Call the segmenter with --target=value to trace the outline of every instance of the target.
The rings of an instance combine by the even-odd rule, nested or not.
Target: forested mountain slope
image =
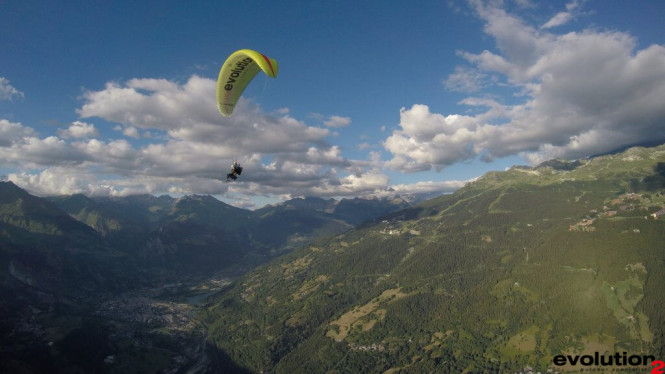
[[[294,251],[250,273],[210,304],[202,317],[209,328],[209,342],[218,349],[218,366],[241,367],[254,372],[514,372],[528,367],[545,371],[557,354],[652,354],[663,359],[664,351],[665,214],[665,145],[653,148],[633,148],[622,153],[573,162],[550,162],[534,168],[516,167],[504,172],[489,173],[456,192],[386,216],[360,228]]]

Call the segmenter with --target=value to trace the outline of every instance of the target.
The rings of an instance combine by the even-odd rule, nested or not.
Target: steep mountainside
[[[208,306],[202,316],[209,327],[209,342],[218,348],[217,365],[243,368],[255,372],[512,372],[533,369],[544,371],[553,365],[554,355],[652,354],[661,360],[665,355],[665,299],[662,288],[665,283],[665,145],[654,148],[634,148],[622,153],[569,163],[564,161],[550,162],[535,168],[522,167],[488,174],[456,192],[386,216],[348,232],[294,251],[248,274]]]
[[[110,247],[92,228],[74,219],[46,200],[33,196],[9,182],[2,182],[0,188],[0,332],[2,337],[0,347],[0,371],[21,373],[28,372],[53,372],[50,362],[52,358],[47,343],[66,337],[81,321],[81,316],[87,314],[95,302],[119,293],[128,288],[140,286],[143,282],[141,271],[127,255]]]
[[[170,210],[160,221],[159,227],[150,233],[143,247],[139,249],[138,255],[141,260],[146,261],[152,266],[178,272],[207,274],[235,265],[247,265],[249,260],[247,256],[262,256],[262,250],[253,246],[248,239],[247,226],[250,220],[251,212],[228,205],[210,196],[193,195],[178,199]]]
[[[0,273],[4,277],[38,290],[65,295],[79,295],[83,292],[111,291],[132,280],[127,274],[121,274],[123,268],[133,269],[129,257],[107,245],[92,228],[74,219],[59,209],[52,203],[31,195],[9,182],[0,182],[0,254],[2,261],[2,268],[9,271]],[[114,278],[121,275],[120,280]]]
[[[168,372],[209,366],[206,352],[205,331],[193,312],[202,298],[224,286],[230,276],[235,276],[299,244],[309,242],[314,236],[347,231],[351,225],[330,212],[339,204],[336,200],[297,199],[256,212],[235,208],[209,196],[186,196],[178,199],[145,195],[116,198],[89,198],[82,195],[41,198],[33,196],[8,181],[0,185],[0,336],[0,372],[98,372],[137,373],[163,371]],[[385,199],[366,201],[369,207],[383,206],[388,211],[398,209],[399,205]],[[217,274],[210,278],[201,278],[212,273]]]
[[[91,227],[104,236],[112,237],[116,234],[122,233],[124,237],[130,232],[150,231],[156,228],[159,222],[171,209],[175,203],[176,199],[166,196],[157,197],[150,195],[137,195],[119,198],[104,197],[96,198],[90,198],[80,194],[62,196],[48,197],[47,200],[53,202],[57,207],[66,212],[76,219]]]

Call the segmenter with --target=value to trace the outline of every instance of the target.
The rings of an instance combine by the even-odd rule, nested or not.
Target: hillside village
[[[577,222],[569,226],[569,231],[575,231],[592,232],[597,229],[593,226],[599,219],[608,219],[626,217],[641,217],[644,219],[662,219],[665,215],[665,205],[662,205],[663,201],[663,197],[662,193],[657,193],[654,197],[650,194],[626,193],[606,202],[601,209],[595,209],[590,211],[588,215]],[[659,210],[654,211],[658,206]],[[639,233],[639,230],[634,232]]]

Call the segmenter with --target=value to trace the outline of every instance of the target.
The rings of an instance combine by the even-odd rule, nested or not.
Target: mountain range
[[[72,332],[77,333],[101,302],[134,290],[176,282],[192,282],[219,272],[235,276],[297,246],[306,244],[317,236],[341,233],[369,218],[409,206],[408,201],[398,198],[338,200],[313,198],[296,199],[252,211],[233,207],[210,196],[193,195],[180,197],[142,195],[122,197],[87,197],[81,194],[41,198],[32,195],[10,182],[0,182],[0,292],[2,296],[0,333],[10,338],[3,340],[1,352],[8,371],[20,371],[25,362],[36,356],[43,356],[44,347],[66,339]],[[96,368],[93,363],[51,361],[36,371],[77,367]],[[64,321],[72,326],[60,328]]]
[[[651,355],[651,360],[665,358],[665,266],[665,145],[653,148],[632,148],[621,153],[569,162],[557,159],[535,167],[514,167],[504,172],[490,172],[456,192],[381,217],[338,235],[297,249],[249,273],[211,301],[201,315],[209,329],[209,340],[216,348],[217,365],[241,372],[308,372],[445,373],[578,371],[589,368],[580,364],[579,357]],[[555,356],[572,357],[564,366],[554,365]],[[649,365],[631,369],[651,370]]]
[[[574,161],[552,160],[535,167],[517,166],[505,171],[488,173],[454,193],[415,203],[407,197],[345,200],[301,198],[251,211],[232,207],[210,196],[157,197],[146,195],[112,198],[77,196],[35,197],[10,182],[0,183],[0,335],[0,372],[92,372],[125,373],[160,372],[376,372],[381,373],[578,371],[579,364],[554,365],[555,356],[629,354],[665,358],[665,261],[665,144]]]

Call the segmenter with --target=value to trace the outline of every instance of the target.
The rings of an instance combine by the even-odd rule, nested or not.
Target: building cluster
[[[375,343],[370,345],[359,345],[352,343],[348,343],[350,349],[356,351],[375,351],[382,352],[386,349],[384,345]]]
[[[574,224],[569,226],[569,231],[586,231],[588,232],[595,231],[596,228],[591,225],[595,222],[595,219],[584,219]]]
[[[191,316],[191,307],[189,304],[158,300],[154,298],[159,295],[168,294],[172,285],[166,285],[162,287],[156,288],[134,290],[126,293],[119,297],[107,301],[101,304],[97,307],[96,314],[112,320],[134,323],[153,328],[167,328],[171,330],[187,330],[191,328],[193,324]]]

